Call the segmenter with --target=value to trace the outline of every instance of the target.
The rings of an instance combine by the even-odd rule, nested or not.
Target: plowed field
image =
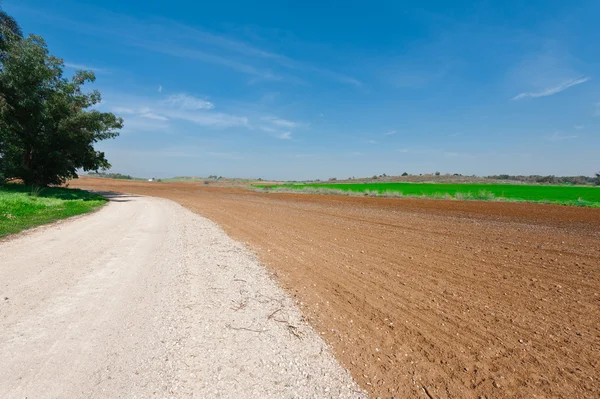
[[[69,183],[73,186],[170,198],[220,224],[230,236],[248,243],[301,305],[305,315],[333,348],[336,356],[359,383],[375,397],[455,398],[476,397],[505,398],[545,397],[600,398],[600,209],[514,203],[344,197],[297,194],[264,194],[241,189],[215,188],[195,183],[145,183],[86,178]]]

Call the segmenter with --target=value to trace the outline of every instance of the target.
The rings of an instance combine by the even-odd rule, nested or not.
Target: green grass
[[[0,187],[0,238],[23,230],[32,227],[52,222],[61,219],[89,212],[99,207],[107,201],[104,197],[83,190],[62,188],[43,188],[31,187],[20,184],[7,184]]]
[[[504,184],[466,183],[405,183],[361,183],[357,184],[347,183],[286,184],[269,187],[276,190],[299,190],[309,192],[315,192],[396,197],[406,196],[468,200],[492,200],[536,202],[568,205],[600,207],[600,187],[588,186]],[[256,187],[269,188],[262,185]]]

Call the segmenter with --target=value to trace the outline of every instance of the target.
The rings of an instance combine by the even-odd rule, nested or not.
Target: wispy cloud
[[[558,141],[562,141],[567,140],[574,139],[578,137],[577,135],[561,135],[555,132],[553,135],[546,137],[546,140],[555,142]]]
[[[162,85],[159,85],[157,91],[159,92],[157,93],[162,93],[163,88]]]
[[[200,109],[209,110],[215,108],[214,104],[208,101],[184,94],[170,95],[165,101],[167,105],[185,110],[202,110]]]
[[[132,114],[136,113],[135,109],[124,107],[120,107],[116,106],[111,108],[111,111],[120,114]]]
[[[391,131],[384,132],[383,135],[388,136],[394,135],[396,134],[396,130],[389,130]]]
[[[556,86],[537,92],[527,92],[521,93],[512,98],[514,100],[518,100],[528,98],[536,98],[540,97],[549,96],[563,91],[573,86],[581,84],[586,82],[591,79],[588,77],[579,77],[581,78],[571,79],[563,82]]]
[[[598,116],[600,116],[600,102],[596,104],[596,110],[595,114]]]
[[[283,132],[277,137],[280,139],[287,140],[291,140],[292,138],[292,133],[290,132]]]
[[[367,143],[370,144],[377,144],[377,141],[373,140],[368,140]]]
[[[248,117],[213,111],[214,105],[208,101],[181,94],[167,97],[163,100],[151,102],[137,97],[130,98],[116,106],[112,107],[111,110],[126,117],[126,126],[132,127],[138,125],[145,126],[141,121],[145,119],[149,119],[157,122],[162,122],[164,127],[166,121],[173,122],[177,120],[190,122],[197,125],[219,128],[240,127],[249,127],[250,123]],[[144,101],[143,106],[136,106],[131,104]]]
[[[451,137],[456,137],[461,135],[463,133],[457,132],[453,133],[452,133],[447,136]]]
[[[574,125],[573,128],[577,130],[581,130],[585,128],[585,125]]]
[[[58,15],[50,15],[44,14],[44,18],[51,19],[72,30],[102,37],[118,37],[122,43],[160,53],[220,65],[233,70],[255,76],[253,83],[260,80],[281,81],[305,84],[304,79],[291,75],[291,71],[304,74],[316,74],[336,82],[362,88],[362,82],[354,77],[309,63],[293,59],[284,55],[256,47],[243,41],[230,38],[225,34],[208,32],[204,30],[163,18],[146,21],[110,12],[100,8],[90,9],[95,17],[95,22],[86,21],[84,22]],[[150,40],[149,37],[160,38]]]
[[[265,126],[261,126],[258,128],[268,133],[275,133],[280,132],[276,129],[271,127]]]
[[[190,59],[223,66],[236,71],[255,76],[261,80],[283,81],[284,80],[299,83],[303,82],[299,79],[291,76],[285,76],[271,72],[270,70],[255,67],[248,63],[240,62],[229,57],[217,55],[200,50],[169,44],[136,39],[128,43],[137,47],[156,52],[176,57]]]
[[[144,112],[146,113],[142,113],[140,116],[144,118],[156,120],[166,121],[169,119],[165,117],[154,113],[152,112]]]
[[[66,62],[64,62],[65,67],[68,68],[78,70],[92,70],[93,72],[100,73],[105,73],[109,72],[105,69],[82,64]]]
[[[171,119],[181,119],[198,125],[224,128],[240,126],[249,126],[249,122],[248,118],[225,113],[205,112],[191,112],[168,110],[162,112]]]
[[[277,126],[283,127],[290,128],[298,127],[300,125],[299,123],[280,118],[272,116],[266,116],[261,118],[261,120],[269,122]]]

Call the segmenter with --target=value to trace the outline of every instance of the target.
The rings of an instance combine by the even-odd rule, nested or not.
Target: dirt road
[[[370,394],[386,397],[445,398],[473,397],[514,398],[519,397],[600,398],[600,209],[594,209],[530,204],[369,198],[257,193],[246,190],[205,187],[200,184],[142,183],[89,179],[74,183],[81,186],[168,197],[218,223],[233,237],[248,242],[288,290],[302,302],[304,314],[334,348],[336,356]]]
[[[0,398],[202,398],[363,397],[358,387],[329,353],[323,341],[307,324],[296,307],[243,245],[232,240],[215,224],[168,200],[135,196],[116,196],[109,205],[97,213],[36,230],[0,243]]]

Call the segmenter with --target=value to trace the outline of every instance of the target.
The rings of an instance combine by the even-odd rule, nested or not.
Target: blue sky
[[[305,179],[410,173],[517,174],[591,175],[600,169],[600,34],[598,1],[478,1],[382,2],[278,1],[89,1],[5,0],[2,7],[19,21],[25,32],[44,36],[52,53],[65,59],[68,74],[79,68],[94,69],[98,78],[94,86],[104,94],[100,108],[125,118],[125,126],[119,139],[99,144],[113,165],[113,171],[141,176],[212,175],[282,179]]]

